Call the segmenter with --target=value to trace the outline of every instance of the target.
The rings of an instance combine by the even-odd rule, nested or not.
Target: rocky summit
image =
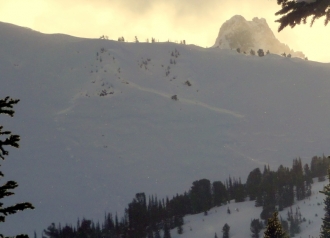
[[[290,54],[295,57],[305,58],[305,55],[301,52],[296,52],[292,50],[289,46],[281,42],[277,39],[264,18],[253,18],[252,21],[247,21],[244,17],[239,15],[235,15],[230,19],[225,22],[221,27],[217,38],[215,42],[214,46],[223,49],[235,49],[239,48],[240,51],[248,53],[251,49],[255,51],[262,48],[264,52],[268,51],[275,54],[281,54],[285,53],[286,55]]]

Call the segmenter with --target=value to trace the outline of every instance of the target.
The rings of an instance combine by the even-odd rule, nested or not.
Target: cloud
[[[124,36],[126,40],[133,41],[136,35],[142,42],[147,38],[155,37],[161,41],[175,40],[179,41],[185,39],[190,45],[191,43],[205,47],[209,47],[213,45],[218,34],[219,28],[223,23],[234,15],[240,14],[250,21],[253,17],[264,17],[276,36],[295,50],[300,50],[312,58],[326,60],[330,52],[321,49],[321,44],[325,44],[330,35],[324,31],[324,26],[315,25],[312,30],[307,26],[298,26],[294,29],[286,29],[277,34],[279,24],[274,22],[277,18],[274,13],[280,9],[275,0],[256,0],[252,1],[240,0],[164,0],[63,0],[0,0],[0,20],[27,27],[46,33],[63,33],[83,37],[96,38],[102,35],[108,35],[110,39],[116,39],[120,36]],[[315,48],[311,47],[313,43]]]
[[[95,34],[100,34],[102,30],[104,34],[121,35],[126,34],[132,35],[139,34],[147,37],[146,33],[162,38],[167,34],[167,38],[172,38],[176,37],[181,38],[191,37],[195,34],[196,45],[200,41],[202,45],[210,44],[210,40],[203,40],[200,38],[209,38],[205,32],[210,30],[212,26],[213,37],[216,37],[217,32],[222,23],[233,15],[255,11],[264,11],[255,9],[255,5],[242,0],[231,1],[217,0],[142,0],[97,0],[93,1],[87,0],[29,0],[29,4],[24,0],[2,0],[0,7],[11,13],[10,21],[19,22],[22,24],[29,22],[31,28],[45,32],[61,32],[90,37]],[[21,9],[26,13],[15,14],[15,9]],[[106,33],[104,28],[111,29],[111,33]],[[255,0],[255,2],[266,1],[268,0]],[[245,12],[240,11],[245,8]],[[236,6],[240,6],[239,10]]]

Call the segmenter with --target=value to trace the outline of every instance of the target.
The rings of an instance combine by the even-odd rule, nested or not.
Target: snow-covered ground
[[[207,217],[203,213],[195,215],[187,216],[184,218],[185,224],[183,227],[184,232],[182,235],[178,235],[177,230],[173,229],[171,233],[172,238],[214,238],[216,232],[218,237],[222,237],[222,229],[226,222],[230,227],[230,237],[234,238],[251,237],[250,226],[252,219],[260,219],[260,214],[263,208],[254,206],[254,201],[248,201],[240,203],[235,203],[232,201],[231,203],[220,207],[214,208],[209,211]],[[324,216],[324,206],[323,201],[325,196],[319,192],[324,188],[322,187],[330,182],[326,181],[324,182],[314,182],[312,189],[312,196],[304,200],[298,201],[291,207],[293,212],[299,207],[302,216],[306,221],[300,224],[301,233],[295,235],[295,237],[307,238],[314,237],[314,238],[319,237],[322,220]],[[278,214],[283,220],[287,220],[287,213],[290,208],[286,208]],[[260,237],[263,237],[263,233],[265,229],[260,232]],[[227,212],[228,208],[232,211],[229,215]]]
[[[144,192],[148,195],[155,194],[160,198],[189,190],[193,181],[204,178],[223,181],[230,175],[245,180],[251,170],[269,164],[272,170],[276,170],[280,164],[291,166],[293,159],[299,156],[307,163],[315,155],[330,154],[330,65],[273,55],[261,57],[239,54],[235,51],[203,48],[192,45],[180,45],[172,43],[127,43],[96,39],[83,39],[62,35],[46,35],[27,29],[0,23],[0,97],[10,96],[22,100],[15,108],[15,118],[0,116],[1,125],[21,136],[21,149],[11,149],[8,159],[0,164],[6,180],[16,180],[19,184],[15,195],[7,199],[5,205],[25,201],[31,201],[36,209],[7,217],[6,225],[0,224],[0,230],[8,236],[27,231],[31,236],[35,229],[38,233],[52,223],[75,223],[78,217],[102,220],[105,212],[121,213],[137,192]],[[177,101],[170,98],[177,94]],[[188,80],[192,86],[184,84]]]

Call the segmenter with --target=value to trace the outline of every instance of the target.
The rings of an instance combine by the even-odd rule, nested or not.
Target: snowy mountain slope
[[[157,193],[158,197],[169,196],[188,190],[195,179],[225,180],[229,175],[237,177],[241,176],[243,181],[252,169],[268,164],[274,169],[281,165],[291,165],[292,159],[301,156],[306,163],[314,155],[329,154],[330,72],[329,65],[271,55],[262,58],[243,55],[230,50],[208,49],[171,43],[126,43],[95,39],[81,39],[63,35],[46,35],[26,29],[2,23],[0,27],[0,59],[1,97],[8,95],[22,100],[15,108],[16,113],[14,118],[1,117],[1,123],[7,129],[21,135],[21,149],[11,150],[8,160],[2,162],[6,180],[15,179],[20,185],[15,194],[8,202],[31,201],[37,209],[7,218],[6,226],[0,228],[8,235],[46,228],[52,222],[73,223],[79,217],[102,219],[105,211],[121,213],[137,192]],[[177,94],[177,101],[170,98]],[[184,84],[188,79],[192,86]]]
[[[226,222],[230,227],[230,237],[234,238],[251,237],[250,226],[252,219],[260,219],[260,214],[263,208],[254,206],[254,201],[245,201],[247,202],[237,203],[232,202],[224,206],[211,209],[206,217],[204,214],[199,214],[187,216],[184,218],[185,224],[183,227],[183,234],[181,235],[177,234],[177,230],[173,229],[171,232],[171,237],[176,238],[183,238],[188,237],[193,238],[208,237],[213,238],[216,232],[218,237],[222,237],[222,228]],[[324,182],[315,182],[312,188],[312,196],[301,201],[296,201],[294,205],[291,208],[294,213],[298,207],[302,216],[307,221],[300,223],[301,232],[294,237],[300,237],[304,238],[313,237],[319,237],[322,220],[324,216],[324,205],[323,201],[325,197],[324,195],[319,193],[323,188],[324,185],[328,184],[328,180]],[[283,220],[287,220],[289,208],[287,208],[280,212],[279,215]],[[260,237],[263,237],[264,229],[260,231]],[[227,213],[228,208],[230,209],[231,213]]]

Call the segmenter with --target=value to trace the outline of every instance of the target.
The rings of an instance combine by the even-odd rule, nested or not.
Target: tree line
[[[327,170],[330,164],[330,157],[320,157],[314,156],[311,160],[310,167],[307,163],[303,166],[300,158],[294,159],[291,169],[280,165],[276,171],[271,171],[269,166],[264,166],[263,173],[258,167],[249,173],[246,183],[242,183],[240,178],[237,179],[230,177],[224,182],[218,181],[211,182],[207,179],[201,179],[193,182],[189,191],[181,194],[177,194],[170,199],[168,197],[160,199],[153,195],[147,198],[145,193],[137,193],[130,204],[128,204],[123,217],[119,219],[117,215],[113,216],[110,212],[106,215],[102,224],[85,219],[77,222],[76,226],[66,225],[63,228],[60,224],[57,226],[53,223],[43,231],[43,238],[68,238],[100,237],[109,238],[116,237],[133,238],[137,237],[142,238],[158,238],[162,237],[169,238],[170,236],[169,230],[176,228],[179,234],[183,233],[182,225],[184,224],[183,216],[190,214],[195,214],[203,212],[206,215],[211,208],[227,204],[232,201],[237,202],[242,202],[247,200],[251,200],[255,201],[255,206],[263,208],[259,218],[265,221],[272,217],[274,212],[278,209],[280,211],[293,205],[295,199],[301,200],[311,195],[311,186],[313,182],[313,178],[318,178],[319,181],[324,181]],[[297,221],[292,219],[292,223]]]

